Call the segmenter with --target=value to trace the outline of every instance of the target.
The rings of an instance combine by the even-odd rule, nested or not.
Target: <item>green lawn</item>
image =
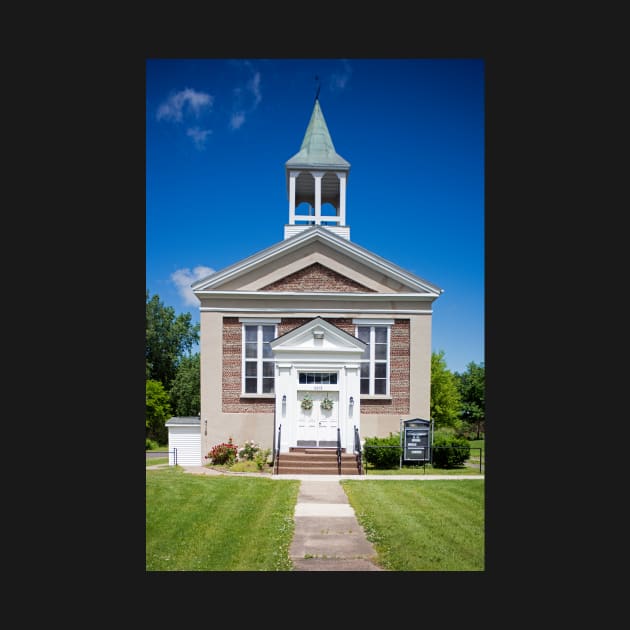
[[[222,476],[210,477],[186,474],[180,467],[146,471],[146,571],[293,571],[288,551],[293,535],[293,514],[300,482],[296,480]],[[441,481],[347,480],[340,481],[360,522],[378,554],[378,564],[391,571],[484,571],[484,480]],[[389,470],[367,469],[367,475],[380,474],[445,474],[456,475],[478,473],[477,469],[463,467],[449,470],[432,468],[428,464],[425,471],[422,466],[406,466]],[[147,459],[147,465],[168,464],[166,458]],[[484,448],[483,461],[485,469],[485,443],[481,439],[478,446]],[[242,462],[241,467],[253,466],[254,462]]]
[[[485,480],[462,480],[458,481],[438,480],[422,482],[417,481],[371,480],[356,481],[341,480],[342,485],[361,525],[377,551],[379,564],[388,570],[395,571],[484,571],[484,510],[485,506],[484,489]]]
[[[186,474],[178,466],[163,470],[150,470],[146,472],[146,571],[291,571],[293,566],[288,552],[293,536],[293,516],[300,482],[296,480],[273,480],[266,478],[217,476],[211,477]]]
[[[161,458],[163,457],[158,457],[154,458],[145,458],[146,460],[146,466],[150,466],[164,464],[168,464],[169,462],[169,458],[167,457]]]
[[[448,469],[433,468],[429,463],[424,469],[422,465],[415,466],[406,465],[401,468],[397,467],[392,469],[379,469],[369,466],[364,470],[368,476],[373,475],[385,475],[389,476],[404,475],[462,475],[479,474],[478,465],[476,469],[469,466],[461,466],[456,468]]]

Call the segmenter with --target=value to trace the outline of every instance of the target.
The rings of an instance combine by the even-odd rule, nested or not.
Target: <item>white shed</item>
[[[165,425],[168,429],[169,466],[178,465],[189,465],[198,466],[202,464],[201,459],[200,418],[198,415],[191,417],[173,417],[168,420]]]

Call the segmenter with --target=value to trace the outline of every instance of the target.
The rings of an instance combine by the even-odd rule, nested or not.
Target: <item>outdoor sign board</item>
[[[430,461],[430,455],[431,439],[430,435],[431,427],[431,421],[418,418],[410,420],[403,421],[404,428],[403,437],[403,461],[425,462]]]

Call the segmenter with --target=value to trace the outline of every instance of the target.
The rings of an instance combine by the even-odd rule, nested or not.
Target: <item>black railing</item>
[[[278,427],[277,446],[274,453],[274,474],[278,474],[279,462],[280,455],[281,433],[281,423]]]
[[[354,429],[354,451],[356,458],[357,466],[359,474],[363,474],[362,455],[360,437],[358,429],[355,424]]]
[[[341,451],[342,453],[341,444],[340,429],[341,428],[337,427],[337,456],[338,472],[341,476]]]

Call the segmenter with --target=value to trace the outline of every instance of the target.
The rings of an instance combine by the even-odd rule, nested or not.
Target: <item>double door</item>
[[[297,434],[297,446],[337,446],[337,429],[339,425],[339,416],[338,409],[339,395],[338,391],[317,391],[303,390],[297,392],[297,407],[298,411]],[[310,409],[304,409],[301,404],[307,392],[312,400],[312,405]],[[332,409],[322,409],[321,404],[325,397],[332,402]]]

